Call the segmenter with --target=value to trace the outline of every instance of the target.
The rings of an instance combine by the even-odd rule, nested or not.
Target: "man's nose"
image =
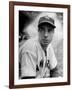
[[[48,37],[48,32],[46,31],[45,30],[44,37]]]

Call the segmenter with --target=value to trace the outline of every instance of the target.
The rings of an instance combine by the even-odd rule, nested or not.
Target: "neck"
[[[43,45],[41,45],[41,46],[45,53],[45,56],[47,56],[47,50],[46,52],[47,46]]]
[[[42,49],[45,51],[46,51],[47,47],[47,45],[43,45],[41,44]]]

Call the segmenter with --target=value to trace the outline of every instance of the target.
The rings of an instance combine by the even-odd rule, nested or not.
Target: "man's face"
[[[46,46],[50,45],[49,44],[52,40],[54,32],[54,29],[51,25],[47,24],[42,24],[39,28],[38,32],[39,30],[39,40],[41,44],[41,45]]]

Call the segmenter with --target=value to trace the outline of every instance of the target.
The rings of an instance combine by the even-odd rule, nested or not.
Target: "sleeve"
[[[50,63],[50,68],[51,70],[55,68],[57,65],[57,59],[56,59],[54,51],[52,47],[50,47],[50,57],[49,55]]]
[[[54,69],[50,70],[50,77],[59,77],[60,76],[58,72],[58,68],[57,65]]]
[[[28,77],[31,76],[29,77],[34,76],[35,78],[36,74],[36,66],[35,59],[34,55],[28,52],[24,52],[23,54],[22,52],[21,65],[21,78],[24,77]]]

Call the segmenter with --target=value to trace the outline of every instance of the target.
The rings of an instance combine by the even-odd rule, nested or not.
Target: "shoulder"
[[[50,69],[52,69],[56,67],[57,65],[57,61],[54,50],[52,46],[52,45],[51,43],[47,49],[48,53],[48,58],[50,61]]]
[[[36,40],[34,39],[30,39],[28,40],[24,43],[23,44],[20,48],[20,50],[22,53],[27,52],[35,52],[36,46]]]
[[[52,53],[53,52],[54,53],[53,47],[51,43],[50,43],[48,47],[47,46],[47,51],[48,53]]]

